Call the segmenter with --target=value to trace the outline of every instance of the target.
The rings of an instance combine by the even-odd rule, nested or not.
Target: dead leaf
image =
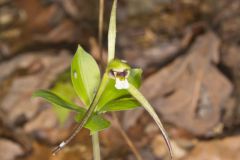
[[[1,160],[14,160],[19,156],[23,155],[24,152],[23,151],[19,144],[18,144],[6,139],[0,139],[0,154]]]
[[[38,100],[31,100],[32,93],[38,89],[48,88],[57,77],[58,75],[69,67],[71,58],[69,52],[62,50],[59,55],[55,54],[56,52],[53,51],[45,52],[45,54],[37,53],[30,53],[23,55],[17,57],[8,62],[8,61],[4,62],[0,64],[0,70],[3,71],[0,76],[1,84],[6,88],[4,98],[0,101],[1,109],[8,115],[6,120],[13,125],[18,116],[24,116],[28,119],[32,118],[36,113],[40,106]],[[35,67],[36,71],[35,72],[32,70],[33,64],[39,64],[41,67],[41,69]],[[7,85],[2,82],[8,82]]]
[[[181,159],[184,160],[228,160],[236,160],[240,158],[239,149],[240,151],[240,136],[232,136],[234,137],[229,137],[221,139],[211,140],[213,141],[200,142],[190,153],[190,154],[183,158]]]
[[[144,81],[142,88],[143,92],[156,108],[164,119],[197,135],[208,135],[214,127],[220,122],[222,107],[232,91],[232,86],[228,79],[214,66],[219,62],[219,57],[218,59],[220,41],[211,31],[197,38],[197,39],[193,46],[189,50],[187,55],[180,57],[173,62]]]

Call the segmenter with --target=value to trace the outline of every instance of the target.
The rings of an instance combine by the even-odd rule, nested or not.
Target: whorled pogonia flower
[[[130,66],[125,62],[127,61],[117,59],[113,59],[115,60],[112,60],[109,64],[107,68],[107,70],[109,77],[115,79],[115,88],[118,89],[128,89],[129,87],[129,83],[127,79],[130,73]]]

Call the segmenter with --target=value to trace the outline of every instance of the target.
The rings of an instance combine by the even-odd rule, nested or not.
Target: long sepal
[[[114,59],[115,54],[115,50],[116,34],[116,14],[117,0],[114,0],[111,13],[109,25],[108,36],[108,62],[109,62]]]
[[[157,124],[160,130],[161,131],[165,141],[168,147],[171,158],[173,157],[173,152],[170,141],[169,142],[169,138],[166,131],[163,126],[158,116],[151,105],[150,104],[138,90],[139,89],[137,89],[131,84],[130,83],[128,90],[131,95],[138,100],[141,105],[145,108],[155,121]]]

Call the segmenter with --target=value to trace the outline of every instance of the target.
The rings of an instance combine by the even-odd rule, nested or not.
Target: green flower
[[[107,71],[110,78],[115,79],[115,88],[118,89],[128,89],[129,87],[129,83],[127,79],[130,73],[130,69],[131,69],[129,65],[124,60],[114,59],[109,64],[107,68]]]

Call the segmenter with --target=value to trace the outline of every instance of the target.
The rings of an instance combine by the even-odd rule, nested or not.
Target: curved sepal
[[[170,155],[172,156],[170,157],[173,157],[173,153],[170,141],[169,142],[169,138],[166,131],[163,126],[158,116],[151,105],[150,104],[141,93],[141,92],[137,91],[139,90],[134,87],[134,86],[130,84],[129,88],[128,89],[129,93],[138,100],[141,104],[147,111],[151,116],[157,124],[161,132],[168,147]]]

